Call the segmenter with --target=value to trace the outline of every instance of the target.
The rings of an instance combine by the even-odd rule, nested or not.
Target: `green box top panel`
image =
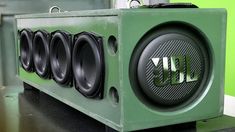
[[[45,13],[35,14],[21,15],[17,15],[16,18],[18,19],[23,18],[21,19],[34,18],[45,18],[68,17],[92,17],[109,16],[116,16],[121,15],[124,13],[135,13],[133,14],[140,13],[153,13],[153,9],[156,14],[155,10],[156,11],[160,11],[158,13],[163,12],[169,12],[169,14],[174,13],[181,12],[185,12],[185,9],[154,9],[143,8],[139,9],[109,9],[95,10],[77,11],[64,12],[56,13]],[[197,10],[199,9],[187,9],[188,12],[192,12],[196,10],[197,14],[205,12],[216,11],[226,12],[224,11],[226,10],[221,8],[215,9],[204,8],[204,9]]]
[[[124,10],[120,10],[112,9],[114,10],[108,9],[104,9],[102,10],[94,10],[78,11],[61,12],[59,13],[47,13],[33,14],[21,15],[17,15],[16,18],[24,18],[22,19],[31,18],[50,18],[61,17],[59,18],[64,17],[74,17],[72,16],[81,17],[92,17],[109,16],[116,16],[121,12],[119,11],[123,11]],[[127,8],[126,10],[128,10]],[[138,10],[137,8],[136,10]]]

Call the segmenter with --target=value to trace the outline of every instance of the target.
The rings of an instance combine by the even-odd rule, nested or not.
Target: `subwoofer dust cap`
[[[205,87],[205,83],[207,79],[208,75],[209,67],[209,57],[206,49],[205,48],[206,43],[198,36],[191,32],[186,30],[176,29],[173,28],[160,31],[152,34],[146,41],[142,41],[142,45],[146,45],[139,57],[137,69],[137,80],[142,91],[149,99],[161,106],[176,106],[188,101],[193,98],[197,97]]]

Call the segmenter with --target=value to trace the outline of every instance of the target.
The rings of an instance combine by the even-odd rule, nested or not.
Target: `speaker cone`
[[[206,88],[206,84],[209,76],[210,70],[210,65],[211,61],[209,49],[207,45],[208,43],[206,40],[204,35],[193,27],[193,26],[185,24],[171,23],[173,24],[167,24],[156,29],[152,30],[145,35],[140,41],[133,52],[131,61],[130,66],[129,74],[133,89],[137,95],[142,101],[147,102],[151,102],[154,106],[163,107],[173,108],[183,106],[195,100],[202,92]]]
[[[32,46],[33,32],[29,29],[25,29],[21,31],[20,36],[20,61],[22,65],[22,66],[25,70],[30,72],[33,71],[33,57]]]
[[[71,37],[68,33],[60,31],[56,31],[52,37],[52,39],[50,45],[50,58],[51,68],[53,75],[53,79],[58,83],[64,85],[68,85],[71,80],[71,73],[72,75],[71,66],[71,44]]]
[[[50,75],[50,61],[49,52],[49,48],[50,34],[45,31],[37,31],[35,34],[33,42],[33,58],[34,62],[35,70],[38,75],[43,78],[48,78]]]
[[[77,36],[74,46],[73,50],[72,59],[72,65],[75,79],[76,89],[78,90],[84,95],[88,97],[96,97],[100,93],[102,86],[103,88],[104,72],[104,68],[103,49],[101,39],[91,34],[87,33],[82,33],[78,35]]]

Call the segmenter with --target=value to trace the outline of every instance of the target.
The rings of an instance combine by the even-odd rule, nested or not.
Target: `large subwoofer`
[[[34,70],[33,61],[32,40],[33,42],[33,32],[29,29],[23,29],[20,33],[20,61],[22,66],[26,71],[31,72]]]
[[[94,97],[101,96],[100,92],[103,86],[104,80],[104,60],[103,51],[102,40],[101,38],[89,33],[83,33],[79,34],[75,36],[75,42],[73,50],[72,61],[73,73],[74,71],[75,85],[76,89],[82,93],[84,95],[88,97]]]
[[[33,58],[34,62],[35,70],[38,75],[43,78],[47,78],[50,77],[50,62],[49,49],[50,37],[51,39],[50,34],[45,31],[37,31],[34,36],[33,43]]]
[[[131,62],[130,69],[130,77],[134,90],[144,103],[151,102],[155,107],[164,109],[168,108],[172,108],[181,107],[192,103],[202,92],[206,87],[209,76],[211,72],[211,64],[213,60],[210,56],[209,46],[208,48],[209,43],[200,31],[189,25],[185,23],[167,23],[158,27],[150,31],[141,39],[139,43],[134,50]]]
[[[72,46],[71,35],[65,32],[61,31],[58,31],[53,34],[52,39],[50,45],[50,58],[51,68],[53,75],[53,79],[58,83],[62,85],[67,85],[72,81],[72,77],[71,60],[71,54]]]

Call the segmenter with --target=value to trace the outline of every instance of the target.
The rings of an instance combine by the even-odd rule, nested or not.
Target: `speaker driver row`
[[[102,42],[102,38],[90,33],[84,32],[78,34],[74,36],[74,44],[72,41],[72,35],[66,32],[61,31],[57,31],[51,34],[43,30],[39,30],[34,33],[29,29],[25,29],[21,31],[20,38],[20,59],[22,66],[26,71],[31,72],[35,71],[41,78],[48,79],[53,78],[58,84],[63,85],[70,85],[75,79],[75,88],[81,93],[85,96],[90,97],[101,97],[101,90],[103,86],[104,76],[104,60]]]

